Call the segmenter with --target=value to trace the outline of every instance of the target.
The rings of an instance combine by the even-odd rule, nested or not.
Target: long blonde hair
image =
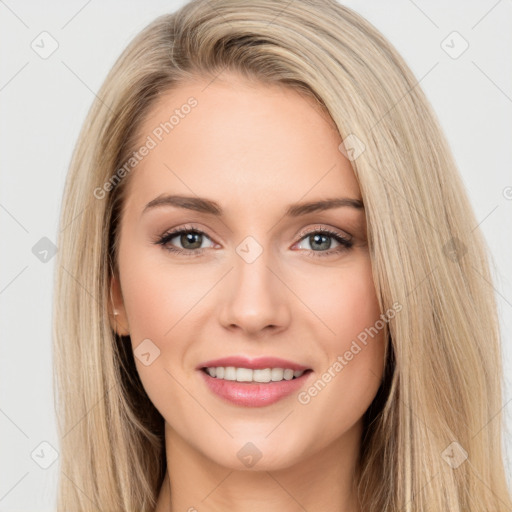
[[[117,269],[120,212],[131,174],[112,182],[134,150],[141,121],[161,94],[191,77],[215,77],[226,69],[262,82],[284,84],[311,96],[329,113],[343,140],[357,143],[358,155],[351,154],[367,215],[369,244],[376,291],[383,312],[399,301],[403,310],[390,321],[385,373],[378,393],[365,415],[358,484],[362,511],[506,512],[512,509],[502,457],[502,376],[499,330],[485,247],[442,130],[415,77],[390,43],[360,15],[332,0],[194,0],[175,13],[159,17],[136,36],[113,67],[93,103],[75,149],[65,185],[57,256],[54,309],[55,392],[61,448],[58,511],[114,510],[153,511],[166,468],[162,418],[145,393],[135,367],[130,342],[114,333],[109,323],[110,279]]]

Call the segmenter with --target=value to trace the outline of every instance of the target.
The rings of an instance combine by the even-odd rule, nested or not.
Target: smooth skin
[[[214,81],[197,78],[161,96],[139,129],[141,146],[159,125],[192,96],[199,102],[134,169],[121,221],[119,276],[112,280],[113,301],[118,313],[114,326],[120,334],[129,334],[134,351],[147,338],[161,353],[147,366],[136,357],[137,370],[149,398],[165,419],[167,471],[155,512],[200,511],[332,511],[359,512],[354,490],[362,430],[362,417],[375,396],[383,376],[385,339],[382,330],[306,404],[300,403],[297,393],[265,407],[240,407],[212,394],[196,367],[207,360],[236,355],[251,357],[272,356],[291,360],[312,369],[301,391],[309,389],[350,347],[360,332],[375,324],[380,315],[367,243],[364,207],[343,206],[296,217],[285,217],[287,205],[334,198],[362,199],[350,162],[337,147],[342,141],[331,119],[309,98],[290,88],[251,81],[225,72]],[[217,202],[224,213],[220,216],[167,205],[145,210],[146,204],[165,193],[206,198]],[[250,235],[263,251],[249,264],[235,249]],[[236,454],[250,442],[262,456],[253,467],[247,467]],[[175,236],[164,246],[154,242],[172,229],[184,227],[205,233],[201,236]],[[325,228],[352,242],[349,248],[327,234],[324,240],[316,231]],[[170,246],[185,251],[181,255],[169,251]]]

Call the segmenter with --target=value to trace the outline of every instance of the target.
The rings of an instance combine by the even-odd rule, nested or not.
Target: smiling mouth
[[[257,384],[278,382],[294,380],[299,378],[303,375],[312,371],[311,369],[301,370],[295,370],[287,368],[276,368],[254,369],[239,367],[231,367],[203,367],[201,370],[211,377],[220,380],[231,381],[235,381],[239,383],[257,383]]]

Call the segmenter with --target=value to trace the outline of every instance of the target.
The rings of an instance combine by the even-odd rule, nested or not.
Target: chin
[[[229,442],[221,453],[217,452],[204,454],[219,465],[232,470],[243,471],[274,471],[283,470],[291,467],[300,462],[303,450],[283,442],[278,438],[270,441],[263,436],[258,438],[253,437],[254,441],[250,441],[250,436],[246,436],[243,440],[236,439]]]

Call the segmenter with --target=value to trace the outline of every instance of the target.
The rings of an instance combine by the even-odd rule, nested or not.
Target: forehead
[[[229,204],[269,207],[279,203],[289,204],[301,200],[331,197],[339,194],[352,197],[360,197],[359,187],[350,163],[338,149],[341,139],[331,118],[310,98],[289,87],[252,82],[229,74],[221,80],[197,80],[184,83],[162,95],[149,111],[138,132],[138,148],[144,145],[152,147],[132,171],[126,207],[142,211],[146,203],[162,193],[182,193],[211,197],[229,209]]]

